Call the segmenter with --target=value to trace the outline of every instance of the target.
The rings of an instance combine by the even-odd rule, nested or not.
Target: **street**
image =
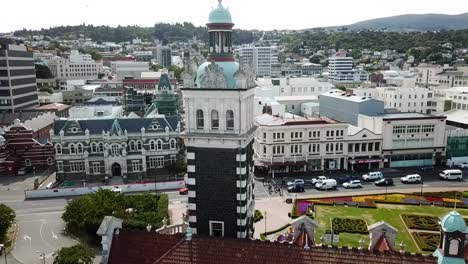
[[[33,177],[17,177],[13,178],[0,178],[0,202],[12,207],[17,213],[17,238],[14,248],[8,257],[8,264],[41,264],[40,254],[45,253],[47,264],[52,264],[53,260],[52,253],[59,248],[74,245],[77,241],[63,234],[64,224],[61,217],[68,199],[63,198],[38,200],[24,200],[24,190],[33,187]],[[424,172],[414,169],[383,169],[384,176],[394,178],[395,185],[387,188],[389,193],[395,190],[420,190],[421,186],[425,189],[443,188],[468,187],[468,181],[441,181],[438,177],[439,170]],[[376,192],[385,193],[386,187],[377,187],[371,182],[363,182],[363,189],[343,189],[340,184],[336,190],[330,191],[318,191],[310,184],[305,185],[306,189],[304,193],[290,193],[284,192],[286,196],[291,198],[300,197],[312,197],[320,195],[333,193],[337,195]],[[286,206],[278,193],[268,191],[268,187],[264,185],[262,180],[257,180],[255,184],[255,197],[258,202],[259,208],[266,208]],[[177,190],[164,192],[169,196],[171,216],[174,224],[182,221],[182,214],[185,210],[187,201],[187,195],[180,195]],[[417,173],[422,176],[423,184],[402,184],[398,178],[412,173]],[[309,180],[322,174],[318,172],[308,172],[290,177],[285,177],[285,181],[296,179]],[[347,174],[344,172],[327,172],[326,176],[333,178]],[[281,185],[282,179],[278,175],[275,179]],[[359,180],[362,174],[354,174]],[[272,219],[269,225],[277,222]]]

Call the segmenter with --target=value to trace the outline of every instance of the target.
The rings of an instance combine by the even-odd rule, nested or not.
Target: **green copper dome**
[[[453,232],[457,231],[464,232],[466,229],[466,224],[463,217],[457,212],[453,211],[447,215],[442,219],[441,224],[443,231],[448,232]]]
[[[239,69],[239,64],[236,62],[216,62],[217,65],[223,69],[223,72],[225,77],[227,81],[227,87],[231,89],[235,89],[237,87],[235,77],[234,79],[234,75]],[[196,83],[197,87],[202,88],[201,85],[201,81],[205,72],[205,68],[209,66],[212,63],[208,62],[205,62],[198,67],[196,78]]]
[[[228,9],[223,7],[222,4],[222,0],[218,0],[219,4],[217,8],[212,10],[209,15],[209,18],[208,23],[211,24],[232,24],[232,18],[229,10]]]

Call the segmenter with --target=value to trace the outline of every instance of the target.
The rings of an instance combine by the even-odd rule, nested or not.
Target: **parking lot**
[[[439,179],[439,173],[448,168],[442,167],[427,171],[423,171],[417,168],[405,168],[397,169],[391,168],[379,170],[383,173],[384,178],[389,178],[393,179],[394,184],[390,186],[376,186],[373,181],[367,182],[362,180],[363,173],[351,173],[340,171],[335,172],[329,171],[325,172],[303,172],[294,174],[276,175],[274,179],[271,179],[270,183],[272,186],[270,193],[268,186],[263,186],[263,181],[259,181],[256,186],[256,198],[274,197],[279,195],[279,192],[275,192],[274,186],[282,186],[281,189],[286,196],[296,196],[294,195],[309,196],[329,192],[346,195],[347,192],[355,192],[356,189],[344,189],[338,179],[347,175],[351,176],[354,179],[361,181],[362,186],[361,190],[372,191],[392,192],[392,190],[409,189],[413,189],[417,188],[424,192],[424,188],[439,187],[468,187],[468,182],[465,178],[461,181],[443,181]],[[317,190],[312,183],[312,179],[324,175],[330,179],[334,179],[338,182],[336,190]],[[287,182],[296,180],[294,179],[301,179],[305,181],[304,188],[304,192],[295,192],[287,193],[286,188]],[[417,183],[402,183],[400,178],[410,174],[419,174],[423,182]],[[463,169],[466,178],[468,175],[468,169]]]

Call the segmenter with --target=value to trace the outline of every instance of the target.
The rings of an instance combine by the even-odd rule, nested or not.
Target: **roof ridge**
[[[152,264],[156,264],[161,262],[160,261],[164,260],[164,258],[174,251],[177,247],[181,245],[185,240],[185,237],[182,237],[180,241],[176,244],[169,250],[165,253],[158,259]]]

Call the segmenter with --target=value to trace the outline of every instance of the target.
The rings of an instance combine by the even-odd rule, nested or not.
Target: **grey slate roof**
[[[94,119],[72,120],[56,120],[54,123],[54,134],[58,136],[61,130],[66,131],[66,128],[70,125],[78,123],[81,130],[84,131],[88,129],[90,134],[100,134],[104,131],[111,131],[114,124],[115,120],[117,120],[120,127],[123,131],[127,130],[128,133],[139,133],[142,127],[148,129],[152,125],[154,121],[157,121],[162,129],[165,130],[168,125],[170,131],[174,131],[177,129],[178,119],[177,117],[163,117],[159,118],[129,118],[107,119]]]

